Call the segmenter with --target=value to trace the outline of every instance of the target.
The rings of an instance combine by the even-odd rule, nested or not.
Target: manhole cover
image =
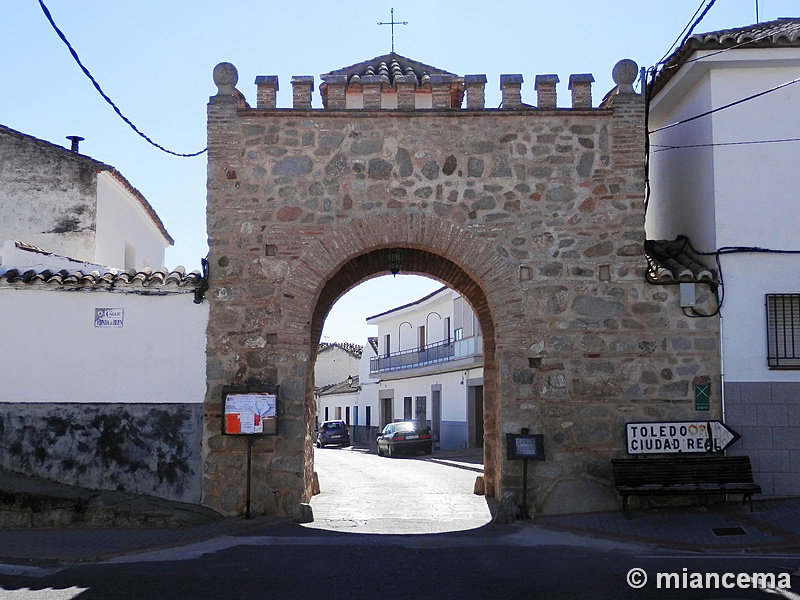
[[[740,527],[725,527],[721,528],[713,528],[712,530],[715,535],[720,537],[725,536],[730,536],[747,535],[746,531]]]

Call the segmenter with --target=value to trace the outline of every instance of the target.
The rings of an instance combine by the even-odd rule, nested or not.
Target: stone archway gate
[[[635,66],[615,72],[618,88],[600,108],[591,108],[590,76],[572,76],[573,108],[555,109],[555,76],[537,77],[538,108],[520,103],[521,76],[503,76],[503,109],[483,110],[481,75],[446,81],[449,90],[466,85],[468,109],[437,104],[438,80],[433,81],[433,109],[310,108],[310,78],[293,78],[295,108],[275,109],[276,77],[257,78],[259,105],[251,109],[238,91],[235,67],[224,62],[214,70],[219,91],[208,104],[208,212],[210,308],[207,354],[207,394],[204,407],[204,504],[229,515],[244,512],[245,480],[243,440],[221,435],[223,385],[280,384],[279,434],[254,443],[252,501],[256,513],[291,514],[312,496],[313,365],[324,317],[337,298],[364,279],[389,272],[388,250],[403,250],[403,272],[429,275],[460,291],[476,311],[485,339],[485,459],[487,496],[512,496],[521,490],[521,464],[505,459],[505,435],[525,427],[544,436],[547,460],[532,467],[529,495],[536,513],[603,509],[619,505],[610,480],[610,459],[625,452],[624,422],[685,419],[693,410],[692,382],[719,380],[715,325],[683,317],[675,289],[645,284],[643,173],[645,151],[644,100],[631,87]]]

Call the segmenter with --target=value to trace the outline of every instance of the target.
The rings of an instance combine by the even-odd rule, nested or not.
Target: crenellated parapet
[[[499,109],[486,109],[485,90],[488,80],[485,74],[456,75],[406,58],[396,54],[390,54],[321,75],[319,87],[323,110],[333,111],[350,110],[398,110],[403,111],[426,110],[558,110],[557,85],[561,80],[554,74],[535,75],[534,82],[535,101],[526,101],[523,74],[501,74],[499,79],[502,101]],[[595,81],[592,74],[571,74],[568,80],[568,88],[571,93],[571,106],[560,109],[592,110],[592,85]],[[636,94],[632,85],[638,73],[638,68],[632,60],[622,60],[614,68],[616,88],[607,94],[606,99],[619,94]],[[311,110],[315,82],[313,76],[292,76],[292,109]],[[257,109],[272,110],[277,109],[278,76],[256,76]],[[229,95],[231,86],[224,80],[219,95]],[[598,108],[607,108],[605,101]],[[230,75],[226,66],[225,75]]]

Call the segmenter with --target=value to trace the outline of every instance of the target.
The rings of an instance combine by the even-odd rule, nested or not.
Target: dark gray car
[[[432,454],[433,442],[430,429],[425,426],[420,426],[414,421],[404,421],[387,424],[377,438],[377,449],[379,457],[385,454],[392,456],[402,453],[417,453]]]
[[[328,421],[322,423],[319,428],[316,443],[317,448],[321,448],[327,445],[337,445],[343,447],[350,445],[350,436],[346,424],[340,420]]]

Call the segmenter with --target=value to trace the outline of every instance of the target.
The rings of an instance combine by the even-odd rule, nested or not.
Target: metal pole
[[[246,519],[251,519],[251,475],[252,453],[252,436],[247,436],[247,462],[246,485]]]
[[[527,484],[528,471],[527,464],[529,459],[525,458],[523,460],[523,488],[522,507],[523,519],[528,519],[527,498],[527,491],[528,483]]]

